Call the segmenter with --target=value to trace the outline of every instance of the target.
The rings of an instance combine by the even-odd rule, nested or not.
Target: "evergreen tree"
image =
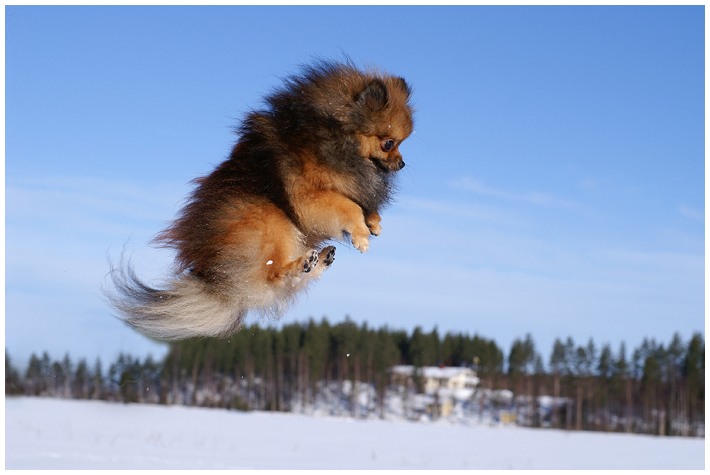
[[[508,374],[511,379],[514,380],[519,376],[525,373],[528,356],[523,342],[517,338],[512,344],[508,359]]]
[[[430,334],[427,335],[423,361],[425,366],[439,366],[441,363],[441,340],[436,326],[435,325]],[[458,362],[460,365],[460,360]]]
[[[478,369],[482,378],[486,378],[490,387],[494,387],[497,377],[503,373],[504,357],[502,350],[496,344],[493,340],[487,340],[475,335],[470,344],[471,346],[470,354],[479,359],[478,365]]]
[[[683,360],[683,367],[682,371],[687,389],[688,397],[688,412],[693,434],[697,433],[698,429],[695,421],[699,421],[703,420],[704,408],[705,384],[704,377],[705,349],[703,339],[701,333],[695,333],[692,337],[688,344],[686,354]]]
[[[98,356],[94,365],[93,378],[92,399],[102,399],[104,394],[103,391],[103,383],[104,385],[102,370],[101,361]]]
[[[563,373],[569,366],[569,364],[566,359],[567,357],[567,353],[566,348],[559,338],[556,338],[553,344],[553,350],[550,359],[550,368],[552,373],[558,375]]]
[[[449,366],[460,366],[464,363],[466,356],[469,356],[468,361],[472,361],[473,355],[464,355],[464,337],[461,335],[453,335],[447,332],[441,345],[441,354],[442,364]]]
[[[37,357],[35,353],[32,352],[25,378],[27,395],[28,394],[36,396],[42,395],[46,391],[46,387],[44,384],[44,378],[42,370],[42,361]]]
[[[395,330],[391,331],[385,326],[384,330],[390,333],[390,339],[397,347],[400,358],[396,364],[415,365],[412,355],[411,347],[412,341],[405,331],[401,330]],[[418,332],[421,333],[421,328]]]
[[[575,345],[573,339],[569,335],[565,343],[565,355],[566,355],[564,360],[567,364],[566,370],[570,374],[574,372],[575,359],[576,359]]]
[[[425,366],[427,353],[427,344],[428,342],[420,326],[416,326],[411,337],[409,348],[410,349],[409,356],[412,365],[418,368]]]
[[[555,399],[555,404],[553,405],[551,417],[551,423],[553,427],[559,427],[561,419],[560,408],[559,404],[557,402],[561,396],[561,376],[569,367],[569,363],[567,360],[567,352],[566,347],[559,338],[556,338],[553,344],[553,348],[550,360],[550,367],[553,377],[553,395]]]
[[[68,379],[68,375],[64,372],[64,368],[60,362],[56,361],[52,363],[51,368],[52,381],[51,392],[52,395],[60,397],[65,395],[64,392],[65,383]]]
[[[508,360],[509,362],[508,373],[512,378],[523,374],[527,375],[532,373],[534,369],[534,364],[536,355],[535,346],[532,336],[528,333],[526,336],[524,341],[517,339],[512,343],[510,354]]]
[[[42,356],[40,363],[40,373],[41,381],[40,385],[42,388],[45,394],[53,393],[54,379],[54,374],[52,370],[52,363],[49,356],[47,352],[45,351]]]
[[[307,328],[305,339],[305,348],[309,361],[309,372],[312,398],[315,398],[317,390],[317,383],[328,379],[326,374],[329,344],[330,325],[325,317],[319,326],[311,319]]]
[[[85,359],[81,359],[77,365],[71,392],[73,397],[85,399],[89,397],[89,383],[90,377]]]
[[[19,374],[16,369],[12,366],[10,357],[6,348],[5,353],[5,395],[15,395],[23,393],[23,386]]]
[[[377,331],[375,347],[375,383],[377,398],[377,404],[381,419],[385,416],[384,410],[385,394],[386,389],[389,384],[389,369],[400,362],[402,358],[400,347],[396,343],[394,339],[399,332],[390,333],[386,326]]]

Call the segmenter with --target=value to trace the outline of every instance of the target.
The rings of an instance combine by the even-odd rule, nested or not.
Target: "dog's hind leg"
[[[285,265],[277,272],[271,275],[271,279],[286,278],[297,278],[301,277],[316,278],[320,276],[324,270],[330,267],[334,261],[335,257],[335,246],[328,246],[319,252],[316,250],[310,250],[295,260],[290,262]]]
[[[309,278],[319,278],[322,273],[332,265],[335,259],[335,252],[336,248],[333,246],[329,246],[320,251],[318,255],[318,259],[317,263],[314,267],[309,274]]]
[[[309,274],[318,266],[319,258],[318,250],[311,250],[298,258],[283,265],[280,270],[274,273],[270,276],[271,280],[282,278],[291,278],[306,277],[302,274]]]

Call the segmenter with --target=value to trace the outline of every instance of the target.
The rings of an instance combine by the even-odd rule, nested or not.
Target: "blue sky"
[[[334,323],[346,317],[377,327],[469,332],[495,339],[507,354],[512,340],[531,332],[546,363],[555,337],[636,346],[645,336],[668,341],[676,330],[685,339],[704,328],[704,7],[5,7],[6,347],[17,363],[24,363],[32,351],[110,360],[120,351],[160,357],[166,348],[138,335],[115,319],[100,297],[110,258],[117,260],[125,246],[141,276],[159,280],[171,263],[171,254],[146,244],[177,213],[194,177],[208,174],[231,150],[236,122],[300,64],[317,57],[340,59],[345,52],[357,65],[377,65],[408,80],[414,86],[415,132],[401,147],[407,166],[401,173],[398,199],[383,215],[383,231],[363,256],[348,244],[339,244],[336,263],[282,321],[291,322],[326,316]]]

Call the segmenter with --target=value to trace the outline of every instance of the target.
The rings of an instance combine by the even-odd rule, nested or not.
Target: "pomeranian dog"
[[[227,336],[237,331],[248,313],[280,317],[297,294],[334,262],[335,247],[324,245],[330,240],[350,239],[354,247],[364,253],[369,249],[369,236],[381,234],[380,212],[392,197],[395,174],[405,166],[398,147],[413,131],[410,87],[404,79],[374,70],[361,71],[349,63],[321,62],[303,67],[301,75],[287,78],[282,88],[265,98],[265,109],[249,113],[237,130],[239,138],[228,159],[207,176],[195,180],[196,187],[176,220],[153,241],[176,250],[176,273],[159,290],[140,282],[129,264],[110,271],[117,292],[107,295],[110,303],[124,321],[146,335],[167,341],[199,336]]]

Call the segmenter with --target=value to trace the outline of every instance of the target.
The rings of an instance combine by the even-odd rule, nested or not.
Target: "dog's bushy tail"
[[[104,293],[110,305],[122,320],[147,336],[161,340],[178,340],[198,336],[225,337],[237,331],[248,311],[214,294],[201,279],[186,273],[178,274],[166,283],[163,289],[152,288],[141,281],[136,275],[130,263],[121,262],[118,267],[111,266],[110,276],[116,291],[109,292],[104,289]]]

